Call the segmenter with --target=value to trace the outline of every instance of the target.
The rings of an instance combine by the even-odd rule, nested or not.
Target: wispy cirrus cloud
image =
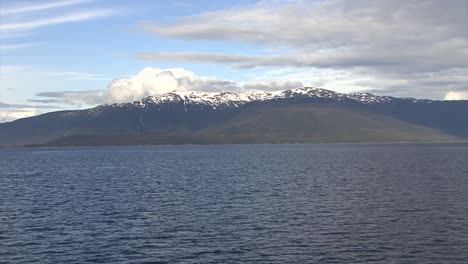
[[[193,3],[184,1],[176,1],[172,4],[175,6],[181,8],[185,8],[192,7],[193,5]]]
[[[101,75],[90,73],[85,72],[69,71],[36,71],[35,73],[40,75],[54,77],[58,77],[62,79],[75,80],[81,80],[98,81],[102,81],[111,79],[112,78],[108,78]]]
[[[38,67],[23,65],[12,65],[0,64],[0,77],[5,77],[11,74],[22,72],[22,73],[26,73],[29,75],[33,75],[33,77],[41,76],[46,77],[57,77],[61,79],[74,80],[104,81],[112,79],[99,74],[96,74],[87,72],[75,71],[61,71],[53,68],[49,69],[44,67],[39,69]],[[2,47],[0,44],[0,51]],[[15,78],[14,76],[10,78]]]
[[[82,21],[87,20],[108,16],[115,13],[115,11],[107,9],[97,9],[80,12],[74,12],[63,15],[56,16],[36,19],[32,20],[0,24],[0,31],[20,31],[29,30],[40,27],[59,24],[65,23]]]
[[[8,51],[20,49],[34,46],[42,44],[40,43],[21,43],[19,44],[0,44],[0,51]]]
[[[0,49],[5,52],[38,45],[39,43],[26,42],[28,40],[18,40],[17,37],[26,38],[35,30],[39,28],[62,24],[92,20],[111,16],[117,13],[117,10],[110,8],[104,8],[95,5],[96,0],[70,0],[66,1],[33,2],[18,4],[12,4],[2,3],[0,6],[0,13],[2,17],[0,24],[0,29],[1,39],[4,40]]]
[[[0,15],[12,15],[30,12],[41,11],[51,9],[64,7],[82,4],[95,1],[97,0],[68,0],[66,1],[62,1],[44,2],[24,4],[18,5],[8,6],[4,6],[0,8]]]

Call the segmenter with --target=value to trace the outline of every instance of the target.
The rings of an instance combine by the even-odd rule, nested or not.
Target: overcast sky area
[[[312,86],[341,92],[368,91],[374,94],[444,100],[468,100],[468,0],[418,0],[410,1],[400,0],[256,1],[164,1],[82,0],[28,1],[0,0],[0,123],[51,111],[86,108],[105,103],[128,102],[148,96],[177,90],[192,91],[216,91],[281,90],[304,86]]]

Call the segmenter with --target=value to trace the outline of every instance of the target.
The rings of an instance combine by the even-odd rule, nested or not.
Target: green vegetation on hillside
[[[434,129],[407,123],[394,118],[334,105],[303,105],[273,106],[269,105],[252,109],[245,109],[232,118],[221,123],[215,124],[193,132],[173,133],[154,133],[106,136],[94,135],[79,135],[63,137],[45,145],[62,146],[129,145],[187,144],[229,144],[252,143],[314,143],[381,142],[422,141],[452,141],[458,139]]]

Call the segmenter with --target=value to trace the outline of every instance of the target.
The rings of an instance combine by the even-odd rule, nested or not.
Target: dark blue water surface
[[[362,144],[358,145],[248,145],[226,146],[176,146],[85,148],[15,149],[0,150],[0,263],[140,263],[144,262],[175,263],[468,263],[468,144]]]

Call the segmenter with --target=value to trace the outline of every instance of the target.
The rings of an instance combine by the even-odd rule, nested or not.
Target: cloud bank
[[[352,73],[357,80],[361,76],[367,76],[370,82],[366,83],[361,80],[353,85],[362,89],[373,89],[389,94],[409,94],[416,97],[423,97],[429,93],[435,98],[442,99],[446,93],[456,90],[468,90],[467,82],[460,82],[459,74],[451,82],[454,72],[468,72],[468,2],[455,0],[440,1],[436,0],[387,0],[383,1],[367,0],[346,1],[342,0],[331,0],[327,1],[283,1],[261,2],[253,5],[202,13],[161,24],[148,22],[141,25],[144,30],[156,35],[181,39],[248,43],[256,50],[270,50],[270,52],[251,52],[243,54],[202,52],[193,50],[141,52],[135,53],[136,58],[155,61],[182,61],[194,63],[205,63],[224,64],[236,69],[245,69],[259,67],[326,69]],[[395,87],[395,83],[403,85]]]
[[[195,91],[218,92],[225,91],[238,92],[246,90],[283,90],[302,86],[302,83],[297,81],[275,80],[264,80],[256,82],[251,82],[243,84],[229,80],[211,77],[199,76],[192,72],[181,68],[163,69],[147,67],[134,76],[130,77],[113,79],[107,86],[105,90],[71,91],[49,92],[44,92],[36,94],[38,98],[29,100],[33,102],[63,104],[79,106],[88,106],[106,103],[121,103],[130,102],[141,99],[148,96],[166,93],[173,91]]]

